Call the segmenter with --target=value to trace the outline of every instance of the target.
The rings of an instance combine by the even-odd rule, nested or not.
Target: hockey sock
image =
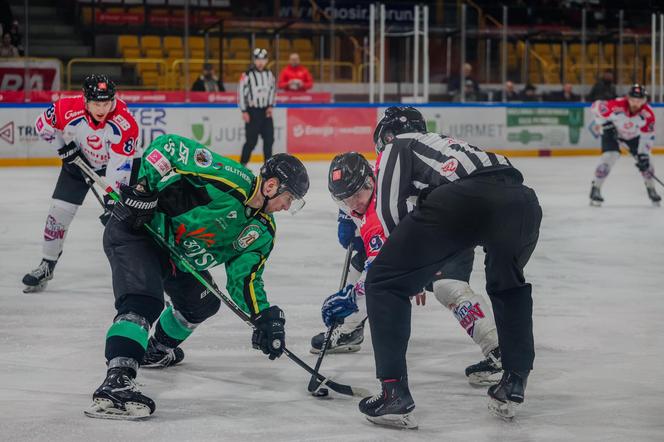
[[[433,282],[434,293],[439,302],[451,311],[467,333],[481,349],[482,353],[486,356],[498,346],[498,337],[494,320],[491,314],[491,308],[483,297],[473,291],[467,282],[449,279],[443,279]]]
[[[53,199],[46,221],[44,231],[43,254],[44,259],[56,261],[62,251],[67,231],[77,211],[80,206],[57,199]]]
[[[150,324],[146,318],[133,312],[128,312],[117,316],[107,332],[105,354],[107,361],[109,361],[109,368],[113,368],[110,363],[112,360],[114,366],[128,366],[132,368],[127,360],[135,361],[138,367],[138,361],[142,361],[148,344]],[[124,363],[118,363],[118,361],[124,361]]]
[[[155,328],[154,338],[163,345],[170,348],[174,348],[178,346],[193,333],[198,324],[189,322],[181,313],[173,308],[173,306],[168,306],[161,314]]]
[[[595,177],[593,181],[594,185],[600,188],[606,178],[609,174],[611,169],[614,165],[620,156],[620,153],[615,151],[609,151],[603,153],[600,158],[600,162],[596,168],[595,173]]]

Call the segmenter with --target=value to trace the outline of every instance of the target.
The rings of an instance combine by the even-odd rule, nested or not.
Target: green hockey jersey
[[[176,135],[163,135],[154,140],[144,152],[139,173],[139,180],[146,179],[149,188],[158,190],[158,208],[149,225],[184,254],[197,270],[206,270],[225,263],[227,278],[227,290],[236,304],[252,316],[269,306],[265,292],[262,277],[265,263],[273,247],[275,231],[275,224],[272,216],[245,205],[260,190],[260,177],[255,177],[252,172],[235,161],[212,152],[198,142]]]

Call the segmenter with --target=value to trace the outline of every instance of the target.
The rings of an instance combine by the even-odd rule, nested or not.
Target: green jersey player
[[[208,269],[224,263],[227,276],[227,289],[234,302],[251,317],[256,326],[251,344],[274,360],[282,354],[285,339],[283,310],[268,302],[262,280],[263,269],[274,244],[275,224],[272,213],[283,210],[294,212],[302,208],[309,183],[306,169],[298,159],[288,154],[276,154],[266,162],[257,176],[237,162],[212,152],[194,141],[175,135],[164,135],[154,140],[144,153],[136,185],[120,187],[122,203],[117,204],[104,232],[104,248],[111,266],[117,314],[106,335],[105,354],[108,366],[107,377],[93,395],[93,405],[85,414],[92,417],[127,419],[146,417],[154,412],[155,402],[137,390],[134,381],[139,366],[166,366],[180,361],[185,356],[179,346],[199,324],[216,313],[221,302],[189,273],[171,260],[167,251],[156,244],[143,226],[147,224],[181,252],[205,278],[211,278]],[[164,310],[164,291],[169,295],[172,305]],[[148,332],[156,321],[153,336]]]

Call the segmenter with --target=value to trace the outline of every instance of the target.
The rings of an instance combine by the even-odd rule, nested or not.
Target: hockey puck
[[[329,394],[329,390],[326,388],[321,388],[317,390],[316,390],[311,393],[314,397],[318,397],[322,398],[323,397],[327,397]]]

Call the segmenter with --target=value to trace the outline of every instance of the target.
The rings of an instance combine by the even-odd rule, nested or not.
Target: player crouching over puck
[[[135,419],[147,417],[155,411],[155,402],[137,389],[134,380],[147,351],[156,354],[152,362],[158,362],[160,354],[172,353],[202,322],[217,313],[221,302],[178,262],[170,259],[168,251],[159,247],[143,226],[148,225],[183,254],[205,278],[211,278],[208,269],[225,263],[228,290],[234,302],[249,315],[256,326],[251,344],[273,359],[280,357],[285,346],[284,311],[267,301],[262,278],[265,263],[274,245],[275,224],[272,213],[284,210],[295,212],[303,207],[310,182],[305,167],[297,158],[287,154],[276,154],[262,166],[259,177],[235,161],[215,154],[196,142],[176,135],[165,135],[156,139],[145,151],[136,186],[120,186],[121,203],[117,203],[104,232],[104,249],[111,265],[116,315],[106,335],[105,352],[108,368],[106,378],[93,395],[93,405],[84,413],[90,417],[117,419]],[[164,292],[168,293],[173,305],[164,310]],[[156,322],[154,335],[149,337],[150,328]]]

